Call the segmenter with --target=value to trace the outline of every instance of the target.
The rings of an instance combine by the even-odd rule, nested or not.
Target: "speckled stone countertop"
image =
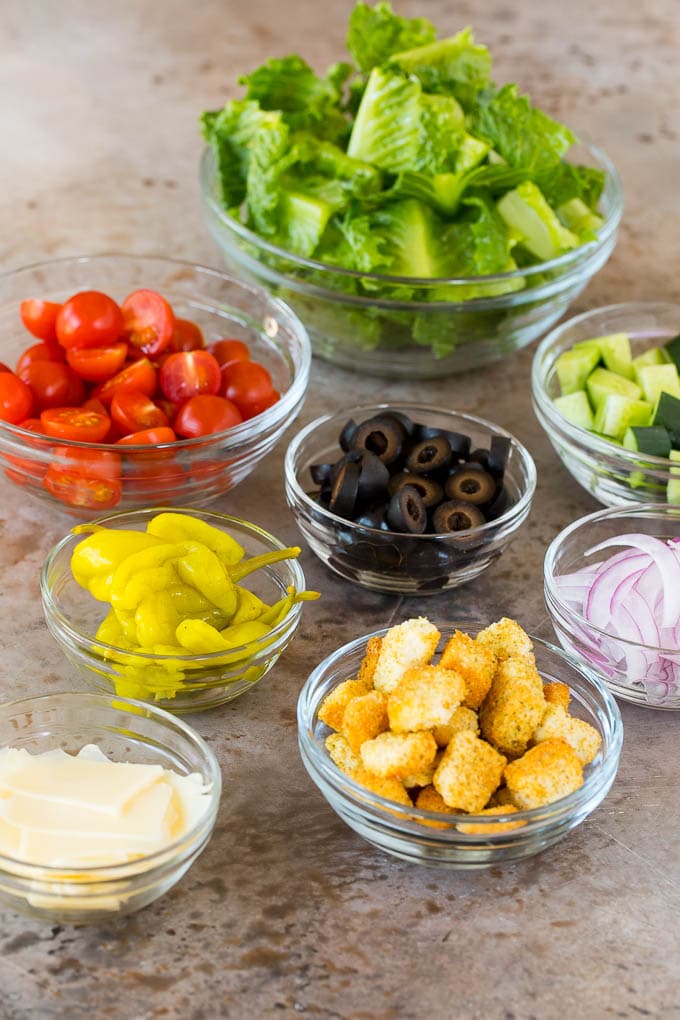
[[[529,524],[506,555],[482,577],[453,595],[407,601],[358,590],[328,573],[308,551],[302,556],[309,583],[323,591],[323,600],[306,608],[301,632],[269,678],[236,704],[192,719],[220,757],[225,790],[214,839],[176,889],[140,914],[99,928],[47,927],[6,912],[0,918],[0,1017],[4,1020],[104,1018],[190,1020],[290,1016],[372,1018],[376,1020],[680,1017],[680,809],[676,778],[680,761],[678,715],[622,705],[626,735],[619,776],[604,805],[560,845],[524,863],[475,873],[445,872],[407,865],[371,849],[340,822],[310,782],[297,755],[295,709],[298,690],[318,658],[354,635],[419,612],[442,620],[462,609],[489,618],[516,614],[534,633],[551,634],[542,603],[542,559],[547,542],[569,521],[595,509],[594,501],[569,480],[532,416],[529,396],[530,349],[485,372],[429,384],[379,383],[315,363],[303,422],[325,409],[382,397],[427,399],[493,418],[527,443],[537,462],[540,483]],[[102,251],[168,253],[219,266],[219,257],[202,224],[197,182],[198,114],[232,96],[236,77],[269,56],[302,49],[319,68],[341,53],[349,1],[200,0],[193,4],[147,0],[4,0],[0,6],[0,269],[57,256]],[[676,299],[680,266],[680,78],[677,72],[680,22],[677,0],[543,2],[403,0],[402,13],[427,15],[444,31],[472,24],[495,55],[497,80],[517,80],[548,110],[603,145],[621,171],[627,207],[616,253],[578,302],[577,310],[630,298]],[[0,697],[68,688],[71,673],[45,628],[38,595],[38,571],[45,553],[69,526],[68,519],[24,502],[21,492],[0,481]],[[250,479],[217,505],[295,542],[297,531],[283,503],[281,444]]]

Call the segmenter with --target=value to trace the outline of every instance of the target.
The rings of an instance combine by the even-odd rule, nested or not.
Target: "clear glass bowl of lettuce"
[[[352,62],[335,64],[320,78],[299,55],[275,58],[240,80],[247,94],[201,117],[207,144],[200,175],[207,223],[232,270],[283,298],[296,310],[309,330],[315,354],[344,367],[379,375],[429,377],[470,369],[502,357],[530,342],[560,317],[613,251],[623,205],[619,175],[605,154],[595,146],[577,142],[573,133],[530,103],[514,85],[494,86],[488,49],[476,43],[470,28],[442,40],[426,18],[400,18],[386,2],[371,7],[360,1],[351,13],[347,43]]]

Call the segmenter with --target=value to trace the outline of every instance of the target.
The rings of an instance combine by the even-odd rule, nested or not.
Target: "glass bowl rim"
[[[509,438],[517,451],[527,475],[527,486],[516,502],[498,517],[470,530],[475,536],[489,533],[496,528],[511,523],[529,509],[534,496],[537,483],[537,470],[532,456],[528,450],[513,434],[489,421],[476,416],[433,405],[424,405],[419,402],[397,401],[375,405],[362,405],[320,416],[301,428],[289,442],[284,459],[284,473],[286,482],[295,495],[296,503],[309,511],[322,514],[329,525],[359,530],[385,539],[393,537],[403,540],[446,542],[458,535],[465,536],[466,532],[429,533],[415,534],[387,531],[365,526],[338,516],[309,497],[300,484],[294,466],[295,456],[305,440],[311,437],[316,429],[337,418],[352,418],[368,411],[378,413],[392,409],[408,413],[412,411],[440,414],[480,426],[497,435]]]
[[[77,702],[86,700],[124,712],[130,706],[129,715],[151,717],[154,724],[165,727],[170,723],[181,731],[182,738],[191,742],[199,751],[208,772],[209,802],[204,812],[188,832],[174,840],[165,847],[127,862],[90,866],[39,865],[0,854],[0,873],[6,873],[19,880],[37,881],[57,881],[62,884],[70,884],[86,892],[89,885],[100,883],[108,878],[112,882],[123,879],[133,880],[140,874],[148,874],[155,863],[164,864],[171,857],[175,863],[183,858],[182,847],[192,848],[204,830],[212,828],[220,800],[222,787],[222,774],[216,755],[197,731],[177,717],[155,705],[134,699],[86,691],[64,690],[41,695],[28,696],[0,703],[0,716],[12,710],[20,710],[25,706],[48,702],[55,698],[67,698]],[[92,879],[74,881],[63,874],[76,871],[94,875]],[[5,862],[21,868],[21,874],[5,866]]]

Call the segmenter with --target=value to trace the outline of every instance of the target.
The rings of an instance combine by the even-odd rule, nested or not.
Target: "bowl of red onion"
[[[545,601],[560,645],[591,667],[617,698],[645,706],[662,709],[680,709],[680,506],[661,504],[638,504],[599,511],[577,520],[558,535],[547,549],[544,565]]]

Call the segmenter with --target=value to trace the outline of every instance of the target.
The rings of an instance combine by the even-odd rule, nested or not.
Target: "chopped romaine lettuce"
[[[454,95],[467,107],[473,104],[478,94],[490,84],[491,59],[488,49],[484,46],[475,44],[472,30],[468,27],[454,36],[427,44],[407,51],[396,53],[391,60],[403,70],[416,76],[427,91]]]
[[[424,45],[436,39],[436,28],[425,18],[406,19],[394,14],[389,3],[381,2],[372,7],[363,2],[358,2],[351,13],[347,41],[347,48],[359,70],[366,72],[387,61],[392,54]]]

